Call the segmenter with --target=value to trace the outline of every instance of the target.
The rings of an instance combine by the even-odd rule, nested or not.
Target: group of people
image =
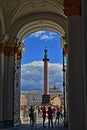
[[[53,108],[51,106],[45,107],[47,106],[43,106],[41,110],[43,121],[43,127],[45,127],[46,116],[47,118],[48,116],[48,127],[52,127],[53,129],[53,118],[55,115],[55,120],[54,125],[56,125],[56,122],[59,126],[59,119],[60,115],[62,118],[64,113],[63,112],[62,106],[60,109],[59,107]],[[38,112],[39,113],[38,109],[35,109],[32,105],[29,110],[30,124],[31,125],[33,126],[36,122],[37,118],[36,120],[37,117]]]
[[[52,128],[53,128],[53,112],[51,107],[48,107],[48,110],[46,112],[46,107],[44,106],[42,110],[43,123],[43,127],[45,127],[45,125],[46,113],[48,114],[48,126],[49,128],[51,124]]]

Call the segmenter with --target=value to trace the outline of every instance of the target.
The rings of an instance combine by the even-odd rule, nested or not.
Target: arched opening
[[[13,87],[10,92],[13,95],[9,95],[8,100],[7,98],[7,93],[5,93],[5,103],[10,101],[9,100],[10,99],[11,104],[12,104],[10,108],[11,108],[11,111],[5,107],[9,108],[9,106],[10,105],[6,104],[7,106],[1,107],[6,109],[3,111],[9,110],[8,111],[8,113],[12,112],[10,113],[12,114],[4,115],[4,118],[7,119],[7,123],[9,122],[10,125],[15,125],[15,126],[19,124],[20,124],[19,113],[19,100],[20,82],[20,63],[21,53],[21,49],[23,49],[24,45],[23,46],[23,41],[26,37],[32,33],[37,31],[46,30],[46,29],[57,33],[61,35],[59,36],[63,36],[64,35],[66,31],[65,23],[65,18],[62,17],[58,15],[59,16],[56,20],[56,17],[57,15],[53,13],[35,13],[37,14],[33,14],[33,16],[29,15],[29,17],[25,17],[25,19],[19,19],[21,20],[14,21],[14,18],[12,19],[10,27],[9,34],[12,34],[10,38],[6,35],[6,39],[4,40],[13,40],[9,42],[16,44],[16,49],[18,49],[19,50],[15,50],[15,56],[12,52],[11,54],[12,58],[8,63],[9,69],[7,72],[7,67],[5,71],[8,73],[9,70],[10,72],[10,67],[14,67],[13,68],[13,69],[11,68],[11,74],[13,74],[13,76],[11,82],[9,86],[11,89],[11,85],[12,83]],[[6,74],[6,83],[10,78],[10,73],[8,79]],[[12,116],[10,118],[12,123],[10,124],[10,121],[8,121],[10,115]],[[60,22],[57,21],[60,19],[64,21],[64,23]],[[7,88],[7,85],[7,84],[4,85],[9,92],[9,88]],[[10,62],[12,63],[12,66],[10,66]],[[13,23],[14,26],[12,26],[12,21]],[[13,46],[12,48],[10,48],[13,49],[14,52]],[[10,52],[8,51],[7,51],[8,53]],[[16,38],[15,40],[13,39]],[[6,56],[5,59],[7,58]],[[6,62],[7,64],[7,59]],[[3,84],[2,87],[3,89]],[[53,18],[54,16],[54,20]],[[33,17],[34,16],[36,17]],[[9,56],[8,57],[9,59]],[[11,97],[13,98],[10,98]],[[3,115],[2,116],[3,118]]]
[[[49,55],[48,54],[51,63],[49,63],[49,84],[51,96],[50,105],[54,107],[58,106],[61,107],[61,105],[64,109],[64,101],[63,84],[63,76],[62,71],[63,67],[62,50],[60,40],[60,35],[56,33],[50,31],[44,30],[45,31],[41,31],[33,33],[30,35],[23,41],[26,48],[25,55],[24,53],[25,60],[25,62],[23,58],[22,63],[22,91],[24,90],[21,95],[21,102],[22,114],[21,119],[22,117],[22,123],[24,118],[25,123],[26,122],[28,115],[27,117],[27,112],[29,108],[30,105],[42,106],[41,105],[42,100],[39,100],[40,99],[42,98],[43,90],[44,85],[43,84],[44,81],[43,76],[43,62],[42,60],[44,55],[43,54],[44,49],[45,47],[48,49]],[[38,93],[35,91],[31,92],[31,90],[39,90],[39,93]],[[32,86],[35,85],[35,82],[38,83],[36,86]],[[22,116],[24,115],[25,116],[23,118]],[[38,100],[39,102],[39,104],[38,105]],[[39,82],[40,80],[40,84]],[[38,96],[39,95],[39,98]]]

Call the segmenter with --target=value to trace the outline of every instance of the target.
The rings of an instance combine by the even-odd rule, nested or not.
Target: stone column
[[[47,54],[47,50],[45,49],[44,51],[45,53],[43,61],[44,61],[44,93],[45,95],[49,94],[49,86],[48,83],[49,85],[48,80],[48,62],[49,60]]]
[[[49,104],[50,102],[49,88],[48,81],[48,63],[49,59],[47,53],[47,49],[44,49],[44,54],[45,52],[44,56],[44,60],[43,58],[44,64],[44,94],[42,96],[42,104]]]
[[[0,105],[1,103],[0,108],[0,126],[3,125],[3,107],[4,101],[3,103],[4,97],[3,93],[4,89],[3,87],[4,79],[4,44],[0,43]]]
[[[69,41],[68,48],[68,101],[69,107],[68,111],[69,113],[69,130],[85,130],[85,114],[84,97],[84,86],[83,69],[83,54],[82,37],[82,22],[81,9],[81,5],[80,0],[65,0],[64,5],[64,13],[67,15],[68,19],[68,43]]]
[[[14,114],[13,116],[14,104],[14,83],[13,85],[14,77],[13,78],[14,72],[13,73],[14,64],[14,48],[10,46],[9,45],[7,41],[5,48],[4,49],[4,107],[3,111],[4,125],[11,126],[13,125],[13,120]]]
[[[14,56],[12,57],[10,57],[10,54],[12,50],[12,47],[10,47],[7,45],[7,41],[3,40],[2,41],[2,42],[0,46],[0,73],[1,71],[0,76],[0,81],[1,79],[0,84],[1,84],[0,87],[0,97],[1,95],[0,100],[1,104],[0,107],[1,105],[0,110],[1,114],[0,115],[0,126],[5,126],[9,125],[12,126],[13,122],[13,62]]]
[[[21,52],[21,48],[19,43],[16,43],[18,42],[13,40],[15,39],[11,39],[7,40],[4,40],[0,46],[0,104],[1,102],[0,109],[0,127],[9,126],[17,125],[20,124],[20,66]]]
[[[83,25],[82,23],[83,30],[82,31],[83,37],[83,41],[84,55],[84,61],[83,59],[84,63],[84,80],[85,84],[84,82],[85,90],[84,88],[85,97],[84,95],[85,101],[85,125],[86,123],[85,128],[86,126],[85,130],[87,130],[87,16],[86,18],[87,14],[87,0],[82,0],[82,19]]]

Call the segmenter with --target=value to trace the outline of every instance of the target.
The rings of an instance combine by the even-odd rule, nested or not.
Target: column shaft
[[[48,81],[48,61],[44,61],[44,94],[49,94],[49,90]]]
[[[13,98],[14,94],[13,93],[14,89],[13,78],[13,73],[14,61],[14,57],[12,56],[5,56],[5,66],[4,71],[5,69],[4,78],[4,111],[3,116],[4,114],[4,120],[5,124],[9,125],[13,125],[13,117],[14,117],[13,112],[14,108],[13,110],[14,105],[13,102],[14,104],[14,99]]]
[[[85,94],[84,98],[85,104],[84,102],[85,108],[85,128],[86,126],[85,130],[87,130],[87,16],[86,18],[87,14],[87,0],[82,0],[82,19],[83,25],[82,23],[83,31],[82,29],[83,39],[83,45],[84,51],[83,49],[84,53],[84,94]]]
[[[85,116],[84,109],[85,111],[84,106],[84,86],[83,69],[83,55],[82,38],[82,29],[81,16],[75,15],[70,17],[69,18],[69,26],[68,30],[69,29],[68,33],[69,37],[69,44],[68,61],[68,83],[69,83],[68,85],[69,89],[68,87],[69,109],[69,130],[85,130],[85,118],[84,118]]]
[[[3,93],[4,89],[3,91],[4,87],[3,89],[4,77],[4,55],[2,54],[0,54],[0,122],[4,121],[3,120],[3,102],[4,98],[3,100],[4,96]]]

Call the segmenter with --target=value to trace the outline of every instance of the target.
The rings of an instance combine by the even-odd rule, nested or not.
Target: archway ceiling
[[[39,20],[32,22],[26,25],[20,30],[18,34],[18,38],[22,40],[24,39],[30,34],[34,32],[44,30],[48,30],[53,31],[61,35],[64,35],[65,31],[64,33],[64,30],[61,28],[62,27],[57,24],[48,20]]]
[[[21,32],[24,28],[25,30],[24,35],[23,32],[21,36],[18,37],[21,37],[23,39],[24,37],[28,35],[28,31],[29,33],[32,33],[32,31],[31,31],[29,32],[29,29],[32,30],[31,29],[35,31],[40,30],[46,29],[51,29],[56,32],[59,30],[59,34],[60,33],[66,28],[67,24],[66,16],[64,15],[63,8],[63,1],[65,0],[0,0],[0,3],[3,8],[1,9],[3,9],[5,25],[6,25],[6,32],[5,33],[9,34],[13,34],[14,36],[19,32]],[[38,19],[29,21],[32,16],[37,16],[37,14],[52,14],[54,16],[55,14],[55,18],[53,17],[54,22],[49,18],[47,18],[47,16],[40,20],[41,16],[39,17],[39,21]],[[29,26],[34,23],[36,23],[31,27]],[[37,26],[35,30],[34,28],[36,25],[35,25],[37,23]],[[5,28],[5,27],[2,27],[2,31],[3,33],[3,28]],[[41,26],[39,25],[40,23],[41,20]],[[58,26],[58,22],[59,20],[59,24]],[[56,29],[58,27],[59,29]],[[33,17],[32,19],[34,19]],[[56,20],[57,18],[57,22]],[[28,29],[26,28],[30,28]],[[18,34],[20,35],[20,33]]]

